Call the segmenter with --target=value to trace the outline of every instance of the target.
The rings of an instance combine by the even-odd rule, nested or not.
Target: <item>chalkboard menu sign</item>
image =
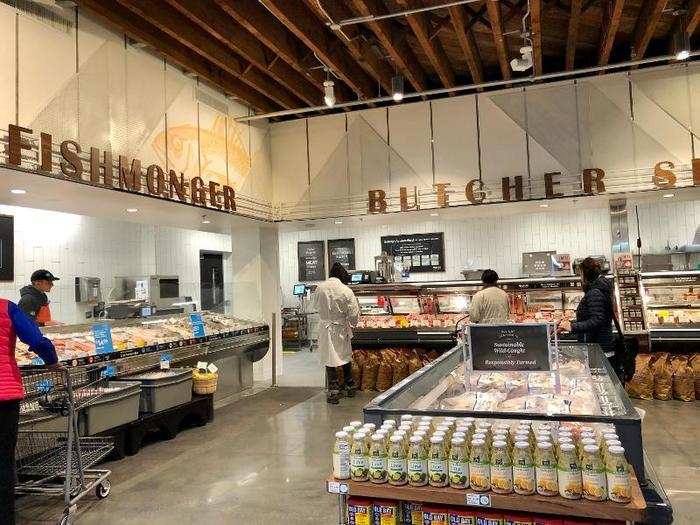
[[[2,215],[0,218],[0,281],[14,281],[14,220],[13,216],[6,216]]]
[[[355,243],[354,239],[336,239],[334,240],[328,240],[328,263],[329,271],[336,262],[338,262],[347,270],[355,270]]]
[[[469,326],[469,342],[471,354],[472,369],[480,371],[547,371],[551,370],[549,328],[548,324],[520,324],[480,325]]]
[[[381,237],[381,243],[382,251],[394,256],[396,261],[402,261],[404,265],[409,264],[411,272],[436,272],[445,271],[444,260],[444,233],[428,233],[426,234],[416,234]]]
[[[308,242],[298,242],[298,280],[302,282],[311,281],[320,281],[325,280],[326,276],[325,261],[325,248],[324,241],[312,241]]]

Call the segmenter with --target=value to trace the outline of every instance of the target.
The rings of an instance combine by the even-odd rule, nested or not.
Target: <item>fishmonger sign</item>
[[[505,324],[491,325],[471,325],[468,329],[468,340],[471,357],[472,370],[477,371],[551,371],[554,353],[551,346],[553,326],[548,324]]]
[[[235,191],[232,187],[212,181],[205,181],[199,176],[186,180],[183,174],[170,169],[166,175],[162,167],[156,164],[151,164],[145,168],[145,185],[143,180],[144,172],[139,159],[131,159],[119,154],[117,166],[113,161],[112,151],[101,151],[97,148],[91,146],[89,163],[84,163],[80,156],[83,151],[81,145],[72,140],[65,140],[59,145],[61,175],[70,180],[86,182],[95,185],[187,203],[208,208],[231,212],[236,212],[236,202]],[[8,129],[9,148],[8,163],[17,166],[21,166],[22,150],[33,150],[32,145],[28,138],[33,133],[33,129],[9,124]],[[39,171],[49,174],[53,173],[53,163],[54,147],[51,134],[41,132],[40,137],[39,160]]]

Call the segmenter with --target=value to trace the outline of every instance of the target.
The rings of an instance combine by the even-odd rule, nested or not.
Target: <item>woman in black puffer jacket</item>
[[[557,329],[561,332],[571,332],[577,334],[579,342],[599,344],[604,352],[610,357],[610,353],[615,351],[615,341],[612,330],[613,314],[613,297],[612,293],[613,287],[612,282],[601,275],[601,269],[599,264],[595,259],[588,257],[580,265],[583,289],[585,293],[577,309],[575,321],[562,320]]]

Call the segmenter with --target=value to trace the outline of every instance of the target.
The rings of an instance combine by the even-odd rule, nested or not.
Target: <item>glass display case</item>
[[[364,420],[379,425],[385,419],[398,419],[403,414],[484,418],[491,420],[505,420],[522,419],[578,423],[582,425],[590,423],[605,423],[614,425],[639,479],[644,479],[644,463],[642,449],[641,419],[598,345],[569,343],[561,343],[559,347],[559,358],[556,370],[549,372],[468,372],[461,346],[456,346],[428,365],[378,396],[364,408]]]
[[[700,271],[680,271],[676,272],[653,272],[641,274],[641,289],[645,313],[646,323],[649,328],[649,334],[652,341],[697,341],[700,337]]]

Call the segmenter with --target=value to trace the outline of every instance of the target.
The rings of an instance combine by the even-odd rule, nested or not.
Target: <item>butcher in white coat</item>
[[[358,322],[360,311],[356,297],[350,288],[345,284],[349,282],[349,275],[340,263],[336,262],[330,270],[329,279],[318,285],[312,297],[313,304],[319,315],[319,332],[318,339],[319,357],[326,370],[328,392],[327,401],[332,404],[338,404],[341,394],[341,386],[338,378],[337,367],[343,367],[344,386],[345,394],[349,397],[353,397],[357,389],[352,377],[350,363],[352,355],[351,341],[352,337],[352,329]]]

